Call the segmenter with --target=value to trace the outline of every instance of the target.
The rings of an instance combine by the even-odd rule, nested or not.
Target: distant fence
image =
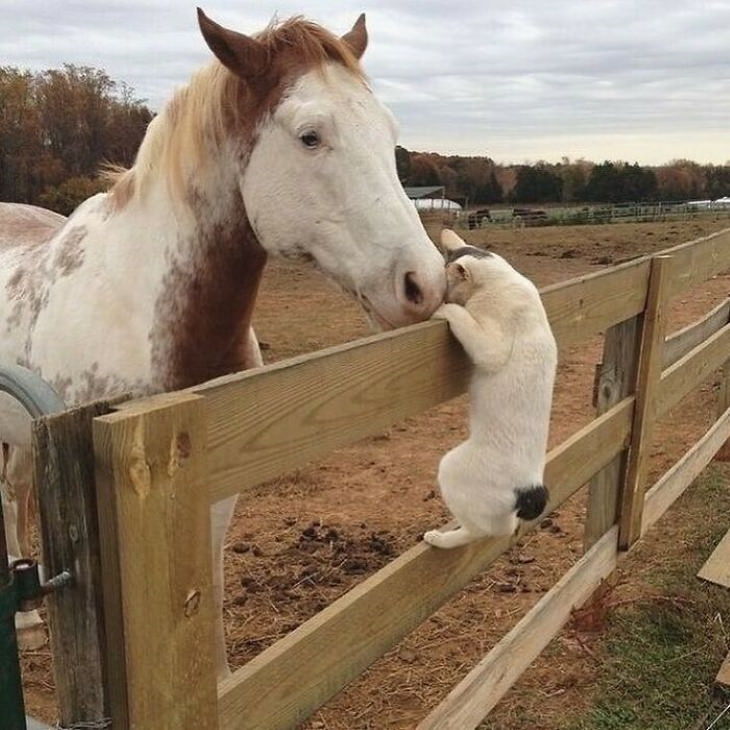
[[[249,489],[463,393],[471,366],[443,322],[428,322],[220,379],[183,391],[120,404],[108,415],[98,416],[100,404],[44,420],[37,430],[45,441],[36,458],[36,473],[43,477],[49,441],[64,485],[98,508],[98,527],[83,504],[75,509],[92,523],[74,534],[69,560],[90,554],[101,567],[106,644],[101,657],[79,658],[78,647],[53,646],[56,676],[86,674],[83,661],[103,663],[102,707],[111,714],[114,730],[245,729],[295,728],[504,553],[520,538],[489,539],[447,552],[418,543],[216,685],[213,664],[214,629],[208,508],[213,502]],[[665,338],[666,305],[672,298],[730,268],[730,230],[541,290],[560,351],[602,333],[606,340],[596,388],[597,417],[548,453],[546,475],[552,511],[590,481],[583,556],[418,726],[422,729],[475,727],[568,620],[572,609],[587,600],[621,558],[681,494],[730,436],[730,302],[726,302],[695,324]],[[716,423],[678,462],[647,491],[648,454],[655,422],[724,365]],[[96,608],[87,595],[84,604],[58,606],[53,614],[57,636]],[[82,700],[63,694],[62,707]],[[521,535],[535,528],[534,523],[522,526]]]
[[[506,208],[502,207],[490,208],[486,206],[478,210],[466,211],[456,214],[456,225],[461,228],[473,229],[493,226],[510,227],[534,227],[560,225],[598,225],[614,223],[631,223],[677,221],[706,218],[719,220],[730,217],[730,202],[718,201],[704,201],[700,203],[666,201],[646,203],[627,203],[611,205],[559,206],[543,207],[537,204],[522,207]]]

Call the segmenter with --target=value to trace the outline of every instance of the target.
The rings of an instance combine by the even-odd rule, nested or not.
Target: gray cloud
[[[326,3],[322,0],[271,4],[219,1],[204,5],[207,13],[221,22],[246,33],[262,28],[276,11],[281,18],[301,12],[339,33],[347,30],[360,11],[367,10],[371,43],[364,62],[376,90],[400,120],[403,144],[408,147],[466,154],[489,154],[499,160],[556,159],[563,155],[661,162],[680,156],[721,163],[730,158],[730,0],[714,0],[690,4],[676,0],[633,2],[517,1],[495,0],[489,3],[421,0]],[[69,62],[103,67],[113,78],[126,81],[156,109],[209,55],[196,27],[194,6],[170,0],[87,2],[53,0],[41,3],[0,0],[0,63],[38,69]]]

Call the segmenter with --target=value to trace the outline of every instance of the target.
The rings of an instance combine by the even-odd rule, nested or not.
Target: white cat
[[[438,480],[443,499],[459,524],[458,528],[444,532],[433,530],[426,532],[423,539],[431,545],[442,548],[453,548],[486,536],[512,534],[517,528],[519,519],[534,520],[545,510],[548,497],[543,478],[553,386],[557,360],[557,348],[537,288],[498,255],[469,246],[451,230],[444,230],[440,241],[447,255],[447,301],[432,316],[448,321],[451,330],[473,362],[474,368],[470,388],[471,405],[469,438],[447,453],[440,462]]]

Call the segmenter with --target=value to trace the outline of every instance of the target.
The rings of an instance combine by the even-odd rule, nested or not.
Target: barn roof
[[[415,187],[403,187],[409,199],[415,199],[431,197],[435,195],[443,196],[446,189],[442,186],[417,186]]]

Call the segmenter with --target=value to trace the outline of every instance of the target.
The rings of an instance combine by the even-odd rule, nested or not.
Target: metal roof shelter
[[[445,186],[417,186],[415,187],[404,187],[407,197],[412,200],[430,198],[445,198]]]

